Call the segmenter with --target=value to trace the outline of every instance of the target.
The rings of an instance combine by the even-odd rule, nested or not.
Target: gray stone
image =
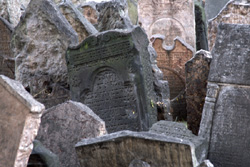
[[[96,2],[92,1],[91,2],[85,3],[78,6],[77,8],[90,23],[96,27],[97,27],[97,21],[99,14],[97,11],[96,6]]]
[[[22,20],[15,29],[12,36],[11,47],[13,52],[16,59],[16,80],[20,81],[26,88],[30,90],[30,91],[33,96],[40,92],[44,91],[44,87],[39,85],[49,85],[46,83],[41,83],[38,85],[32,85],[37,76],[44,76],[49,78],[49,84],[58,84],[66,89],[67,89],[67,70],[65,58],[65,54],[67,49],[70,44],[78,44],[77,34],[72,28],[68,22],[53,2],[49,0],[31,0],[25,12],[22,16]],[[48,92],[45,96],[49,96]]]
[[[40,118],[44,109],[44,105],[41,104],[34,99],[24,88],[21,83],[10,79],[0,74],[0,132],[1,136],[0,141],[0,166],[11,167],[18,167],[27,166],[28,159],[32,150],[33,146],[32,142],[37,134],[38,129],[40,124]]]
[[[132,161],[129,165],[129,167],[150,167],[150,165],[148,163],[141,160],[136,159]]]
[[[81,166],[96,167],[111,167],[111,163],[113,167],[128,167],[133,160],[136,159],[143,161],[153,167],[173,166],[174,167],[194,167],[198,165],[194,150],[195,147],[193,143],[188,140],[173,137],[160,134],[145,132],[141,132],[121,131],[114,133],[96,138],[82,140],[81,142],[77,143],[76,148],[77,153]]]
[[[45,147],[49,149],[59,157],[60,167],[66,167],[70,166],[79,167],[79,164],[76,155],[75,151],[74,146],[77,142],[85,138],[97,137],[101,135],[106,134],[105,123],[86,106],[78,102],[69,101],[51,108],[45,111],[45,113],[43,114],[41,123],[37,138]]]
[[[147,130],[151,125],[157,121],[157,108],[152,104],[156,101],[162,102],[162,100],[158,99],[155,91],[154,82],[155,78],[152,71],[150,56],[148,49],[149,42],[145,34],[139,26],[129,31],[109,31],[101,33],[95,36],[91,36],[84,40],[79,46],[71,48],[67,51],[67,56],[69,77],[72,99],[87,105],[106,122],[108,132],[113,132],[126,129],[136,131]]]
[[[245,167],[249,166],[250,162],[249,158],[250,152],[248,148],[249,144],[249,126],[250,112],[249,114],[250,106],[249,100],[250,98],[250,79],[249,74],[250,60],[249,56],[250,50],[249,46],[250,44],[250,25],[230,24],[220,24],[218,28],[219,29],[216,41],[215,46],[212,52],[213,58],[210,68],[210,74],[209,74],[207,95],[203,111],[202,120],[199,135],[205,137],[209,142],[208,159],[216,166],[225,166],[229,167],[234,166],[240,166]]]
[[[201,163],[198,167],[214,167],[214,166],[209,160],[205,160],[205,161]]]
[[[21,4],[19,0],[0,0],[0,16],[7,20],[9,22],[14,26],[16,26],[18,23],[20,19],[21,15]]]
[[[71,25],[78,34],[78,40],[80,44],[87,36],[94,34],[99,32],[95,29],[95,28],[81,13],[72,3],[71,1],[67,0],[66,0],[58,6],[60,10]]]

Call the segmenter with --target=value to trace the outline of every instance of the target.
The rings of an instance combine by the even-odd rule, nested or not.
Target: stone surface
[[[159,34],[166,36],[165,41],[166,45],[174,45],[174,39],[178,36],[185,40],[185,41],[194,48],[196,44],[195,39],[195,23],[194,4],[193,0],[174,0],[176,1],[170,0],[141,0],[138,2],[139,20],[139,24],[145,29],[150,39],[152,35]]]
[[[201,163],[198,167],[214,167],[214,166],[209,160],[205,160],[205,161]]]
[[[99,13],[97,11],[96,7],[96,3],[92,1],[92,2],[85,3],[78,6],[78,9],[89,22],[96,27],[97,27],[97,21]]]
[[[171,105],[172,105],[174,118],[175,120],[177,116],[180,121],[181,119],[185,119],[186,115],[185,84],[185,63],[192,58],[194,49],[180,38],[179,37],[175,38],[173,46],[166,46],[163,42],[165,37],[161,35],[153,35],[151,39],[152,43],[153,46],[157,53],[157,61],[158,67],[162,70],[164,77],[164,79],[168,81],[169,85],[170,93],[170,98],[172,101]]]
[[[38,134],[37,138],[45,147],[49,149],[59,157],[60,167],[66,167],[70,166],[79,167],[79,164],[76,155],[75,151],[74,146],[77,142],[85,138],[90,138],[95,137],[106,134],[105,122],[103,121],[96,115],[86,106],[78,102],[69,101],[51,108],[45,111],[42,117],[41,125]]]
[[[249,44],[250,46],[250,25],[230,24],[219,24],[217,37],[213,51],[212,50],[213,59],[210,66],[210,72],[208,80],[207,95],[204,107],[199,135],[205,137],[209,142],[209,146],[208,159],[216,166],[225,166],[229,167],[234,166],[240,166],[245,167],[249,166],[250,162],[249,156],[250,152],[248,148],[249,144],[249,133],[250,105],[249,101],[250,97],[250,79],[249,75],[250,61],[249,55],[250,51]]]
[[[33,143],[34,147],[30,156],[27,167],[60,167],[59,158],[53,153],[42,145],[40,141],[36,140],[35,139]]]
[[[32,143],[37,133],[40,123],[40,118],[44,109],[44,106],[35,100],[33,98],[24,88],[21,83],[10,79],[6,76],[0,75],[0,107],[1,105],[0,114],[0,132],[1,136],[0,141],[0,166],[11,167],[20,167],[27,166],[28,159],[32,150],[33,145]]]
[[[150,165],[148,163],[141,160],[136,159],[132,161],[129,165],[129,167],[150,167]]]
[[[98,32],[95,28],[86,18],[82,16],[81,12],[74,6],[70,0],[66,0],[66,1],[62,3],[58,6],[60,10],[65,17],[77,33],[78,35],[78,40],[80,44],[88,35],[94,34]]]
[[[0,44],[0,74],[7,76],[10,78],[14,79],[15,71],[15,62],[12,55],[10,46],[11,36],[13,29],[13,28],[8,21],[1,17],[0,18]]]
[[[211,53],[203,50],[201,50],[196,53],[194,57],[185,64],[186,80],[186,90],[187,112],[187,121],[188,127],[194,134],[198,135],[200,124],[202,114],[203,106],[204,106],[207,89],[207,83],[210,67],[210,63],[212,59],[212,57]]]
[[[143,161],[147,163],[152,167],[161,167],[165,166],[182,167],[190,167],[197,166],[198,164],[194,151],[194,144],[187,140],[182,139],[169,136],[146,132],[140,132],[122,131],[96,138],[83,140],[76,145],[76,149],[78,157],[82,166],[95,167],[110,167],[110,163],[114,167],[128,167],[133,160],[136,159]]]
[[[151,104],[158,101],[154,86],[154,77],[151,64],[150,55],[148,48],[149,42],[145,34],[139,26],[129,31],[109,31],[101,33],[95,36],[90,36],[78,46],[69,49],[67,53],[68,68],[71,94],[73,100],[82,102],[87,105],[106,122],[108,132],[112,132],[127,129],[135,131],[143,130],[147,130],[151,125],[157,121],[157,108]]]
[[[0,0],[0,16],[7,20],[9,22],[14,26],[16,26],[18,23],[20,19],[21,15],[21,5],[19,0]]]
[[[235,1],[229,1],[226,5],[214,19],[209,20],[208,25],[208,35],[209,49],[210,51],[213,49],[215,42],[218,30],[218,28],[217,28],[220,23],[235,24],[244,24],[249,25],[250,23],[250,2],[247,4],[242,3]]]
[[[46,85],[58,84],[66,89],[67,89],[67,70],[65,58],[66,51],[69,45],[78,43],[77,34],[72,28],[68,22],[53,2],[48,0],[31,0],[24,15],[22,16],[22,20],[15,29],[12,37],[11,46],[13,52],[16,59],[16,79],[22,83],[27,90],[29,90],[34,97],[37,93],[45,91]],[[37,81],[37,76],[47,77],[45,84],[42,80],[37,86],[32,84]],[[49,92],[53,92],[53,90],[49,90]],[[45,96],[49,96],[48,92]],[[56,101],[53,105],[57,105]]]

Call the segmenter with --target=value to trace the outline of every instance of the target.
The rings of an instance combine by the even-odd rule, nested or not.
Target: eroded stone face
[[[20,19],[21,15],[21,4],[19,0],[1,0],[0,3],[0,16],[2,17],[8,21],[14,26],[16,26],[18,23]]]
[[[0,75],[0,130],[1,135],[0,144],[1,153],[0,154],[0,166],[12,167],[13,166],[18,167],[27,166],[28,159],[30,154],[32,150],[32,143],[37,133],[40,123],[40,119],[44,106],[33,99],[31,95],[26,92],[22,85],[18,82],[10,79],[2,75]]]
[[[208,36],[209,50],[211,51],[213,48],[215,44],[218,28],[217,28],[220,23],[235,24],[246,24],[246,25],[250,24],[250,3],[246,4],[241,3],[232,1],[228,3],[216,17],[208,21]]]
[[[138,2],[139,19],[139,23],[146,31],[150,39],[152,35],[159,34],[166,36],[165,41],[166,45],[174,45],[174,39],[178,36],[185,40],[190,45],[195,48],[195,25],[194,4],[193,0],[174,0],[176,1],[168,0],[142,0]]]
[[[43,115],[41,124],[37,138],[46,148],[48,148],[59,157],[60,166],[65,167],[71,166],[78,167],[80,166],[77,159],[74,146],[79,141],[85,138],[92,138],[106,134],[105,122],[101,120],[98,116],[93,113],[93,111],[86,106],[77,102],[69,101],[51,108],[45,111]]]
[[[216,166],[247,166],[250,162],[248,156],[250,152],[248,148],[250,130],[249,132],[250,105],[249,101],[250,97],[250,81],[249,74],[250,62],[249,55],[250,51],[249,47],[250,43],[250,25],[232,24],[219,24],[218,31],[214,48],[212,52],[213,58],[210,67],[210,71],[208,80],[207,95],[203,111],[201,126],[199,133],[199,135],[206,137],[210,143],[208,155],[208,159]]]

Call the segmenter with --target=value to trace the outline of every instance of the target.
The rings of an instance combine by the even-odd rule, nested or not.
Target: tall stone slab
[[[158,67],[162,70],[164,77],[164,79],[168,81],[169,85],[170,93],[170,99],[171,99],[173,103],[171,105],[173,109],[173,113],[174,117],[178,119],[182,119],[181,117],[186,117],[186,106],[185,97],[184,99],[185,93],[185,63],[192,58],[194,50],[194,49],[180,38],[179,37],[175,38],[174,43],[174,45],[170,46],[165,46],[164,41],[165,37],[161,35],[153,35],[151,39],[152,43],[152,45],[156,51],[157,53],[157,61]],[[185,114],[180,114],[184,112]]]
[[[10,78],[14,79],[15,73],[15,62],[13,56],[11,52],[10,44],[12,31],[13,31],[13,28],[10,23],[6,20],[4,18],[0,17],[0,44],[0,74],[3,75],[7,76]]]
[[[208,36],[209,50],[211,51],[213,48],[215,43],[218,30],[218,28],[217,28],[220,23],[235,24],[246,24],[246,25],[250,24],[250,2],[248,3],[242,3],[237,1],[231,0],[233,1],[229,1],[222,9],[217,16],[210,20],[209,19],[208,26]]]
[[[43,145],[59,157],[60,167],[70,167],[68,166],[80,167],[76,156],[74,145],[79,141],[85,138],[92,138],[106,134],[105,122],[100,119],[97,115],[93,113],[93,111],[86,106],[78,102],[69,101],[53,107],[45,111],[42,117],[41,125],[38,134],[37,138]]]
[[[44,105],[41,104],[35,100],[33,98],[24,88],[19,82],[12,80],[5,76],[0,75],[0,135],[1,133],[0,142],[0,166],[11,167],[21,167],[26,166],[33,147],[32,143],[37,133],[40,123],[40,118],[44,109]]]
[[[250,50],[249,46],[250,44],[250,25],[230,24],[220,24],[218,28],[218,32],[214,48],[212,53],[213,59],[211,63],[209,76],[208,80],[207,95],[203,111],[202,120],[199,135],[204,136],[209,142],[209,146],[208,159],[216,166],[240,166],[244,167],[249,166],[250,162],[249,155],[250,155],[249,146],[249,136],[250,132],[249,128],[250,124],[250,105],[249,101],[250,97],[250,79],[249,75],[250,67],[250,56],[249,58]]]
[[[43,102],[50,98],[51,102],[55,96],[63,99],[60,104],[68,99],[64,98],[56,88],[58,87],[67,92],[63,93],[68,97],[69,92],[67,86],[67,70],[65,58],[66,51],[69,45],[78,43],[77,34],[53,2],[49,0],[31,0],[22,18],[22,20],[13,33],[11,44],[12,46],[12,50],[16,59],[16,80],[20,81],[31,94]],[[50,107],[50,105],[45,103],[46,107]],[[59,103],[53,102],[53,106]]]
[[[212,59],[212,57],[211,53],[203,50],[201,50],[196,53],[194,57],[185,64],[186,82],[186,91],[187,113],[187,121],[188,127],[194,134],[198,135],[200,124],[202,114],[203,106],[204,106],[207,89],[207,83],[210,67],[210,63]]]
[[[95,36],[90,36],[78,46],[70,48],[67,52],[67,58],[71,95],[73,100],[82,102],[87,105],[106,122],[108,132],[112,132],[127,129],[135,131],[146,130],[155,122],[157,121],[157,110],[152,103],[157,101],[157,99],[153,84],[154,80],[148,48],[149,42],[147,39],[146,35],[140,27],[137,27],[129,31],[109,31],[101,33]]]
[[[150,39],[152,35],[159,34],[166,36],[165,41],[166,45],[174,45],[174,39],[178,36],[185,40],[185,41],[194,48],[196,44],[195,27],[194,0],[174,0],[176,1],[170,0],[141,0],[138,2],[139,24],[145,29]]]

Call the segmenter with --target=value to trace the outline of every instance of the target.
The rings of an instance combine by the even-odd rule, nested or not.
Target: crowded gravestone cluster
[[[249,167],[250,161],[250,129],[250,0],[105,0],[101,1],[97,0],[0,0],[0,167],[169,167]]]

